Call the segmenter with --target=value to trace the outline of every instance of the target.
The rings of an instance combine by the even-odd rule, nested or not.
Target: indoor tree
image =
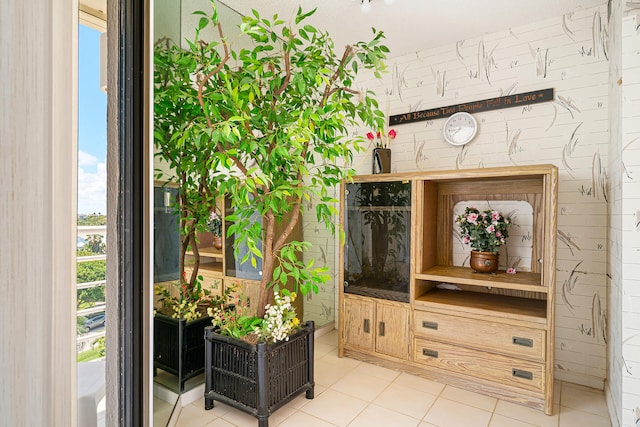
[[[237,49],[225,36],[213,1],[213,13],[195,12],[201,16],[194,40],[189,42],[180,66],[191,75],[181,95],[193,116],[190,122],[183,124],[190,136],[177,137],[175,142],[205,145],[207,149],[196,159],[208,168],[208,179],[216,179],[216,189],[230,199],[232,212],[228,217],[227,236],[235,236],[235,256],[255,267],[259,258],[263,260],[257,316],[262,316],[272,294],[268,287],[291,283],[303,293],[316,290],[330,278],[325,268],[315,268],[312,260],[304,264],[300,254],[311,246],[309,242],[291,240],[290,236],[305,209],[314,208],[317,220],[334,232],[335,198],[330,194],[340,181],[354,175],[351,163],[354,150],[362,150],[363,136],[350,136],[349,132],[360,127],[384,129],[384,117],[372,92],[356,87],[356,76],[360,70],[369,69],[377,78],[383,70],[387,49],[382,43],[383,33],[373,29],[372,40],[347,45],[341,54],[335,55],[333,41],[327,33],[303,21],[316,11],[304,12],[299,8],[293,22],[285,22],[276,15],[271,19],[264,19],[255,11],[240,24],[240,37],[250,37],[252,48]],[[203,30],[214,27],[217,38],[205,40]],[[240,256],[240,246],[248,249],[244,256]],[[200,108],[197,115],[193,109],[196,104]],[[252,220],[257,213],[262,221]]]

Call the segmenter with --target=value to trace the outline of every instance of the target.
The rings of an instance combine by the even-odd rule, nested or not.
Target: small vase
[[[391,150],[388,148],[374,148],[373,153],[373,159],[372,174],[391,173]]]
[[[471,268],[475,271],[481,273],[494,273],[498,268],[498,261],[499,255],[492,252],[474,251],[471,251],[470,264]]]
[[[220,236],[213,236],[213,247],[219,250],[222,248],[222,237]]]

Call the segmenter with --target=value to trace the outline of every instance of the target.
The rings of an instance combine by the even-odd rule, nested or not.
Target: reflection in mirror
[[[344,262],[344,275],[345,285],[344,292],[404,302],[409,302],[410,252],[411,212],[411,184],[405,181],[393,181],[384,183],[372,182],[346,184],[345,201],[347,213],[345,219],[346,238]]]
[[[183,393],[194,390],[189,396],[202,396],[195,388],[203,386],[204,378],[202,367],[203,363],[203,328],[210,324],[209,318],[191,321],[173,319],[170,313],[163,311],[162,296],[158,294],[160,290],[166,290],[166,295],[175,296],[179,293],[179,287],[175,286],[179,278],[180,253],[179,214],[176,208],[178,190],[175,185],[166,185],[173,173],[170,167],[154,157],[154,177],[156,178],[154,190],[154,329],[153,358],[154,392],[153,406],[154,426],[160,427],[168,425],[181,395],[182,404],[189,404]],[[199,17],[192,14],[199,10],[209,12],[211,8],[209,0],[154,0],[154,42],[161,41],[184,48],[188,46],[185,40],[193,40]],[[241,18],[236,12],[219,3],[218,10],[227,35],[237,34]],[[178,351],[184,344],[191,348],[191,342],[196,343],[195,350],[187,352]],[[204,38],[213,36],[204,34]]]
[[[204,345],[202,325],[197,325],[198,320],[187,322],[174,319],[162,310],[162,294],[176,296],[180,289],[175,285],[179,280],[181,246],[179,230],[180,222],[176,204],[178,189],[176,185],[167,183],[175,173],[167,164],[154,157],[154,261],[154,339],[153,348],[154,398],[153,402],[154,426],[159,427],[175,422],[172,418],[176,404],[184,406],[202,398],[204,387],[204,370],[190,364],[192,359],[177,351],[185,341],[191,339]],[[335,319],[335,308],[337,272],[335,265],[337,246],[335,237],[318,225],[313,202],[303,217],[302,230],[302,239],[313,243],[313,250],[305,253],[305,257],[314,258],[316,266],[326,265],[334,280],[321,287],[318,293],[299,299],[305,305],[297,312],[302,314],[302,321],[314,320],[317,329],[325,326],[333,330]],[[211,12],[210,0],[154,0],[154,41],[161,41],[165,47],[168,43],[185,49],[189,46],[186,40],[193,40],[200,16],[194,15],[194,11]],[[214,249],[204,241],[213,238],[209,232],[198,233],[202,247],[200,268],[198,274],[203,276],[203,287],[216,294],[220,293],[227,282],[241,277],[245,280],[256,279],[237,274],[232,251],[225,248],[229,246],[228,238],[222,249]],[[217,0],[218,13],[227,39],[237,47],[242,48],[242,43],[249,43],[248,38],[238,38],[241,15]],[[209,33],[201,33],[200,37],[206,40],[216,37],[212,28],[208,28]],[[224,200],[218,202],[218,212],[226,211]],[[199,349],[195,348],[195,362],[200,362]],[[339,200],[337,187],[333,197]],[[185,258],[194,258],[188,251]],[[160,59],[156,50],[155,62]],[[205,318],[206,325],[210,324],[210,319]],[[226,270],[219,267],[226,264]],[[157,110],[155,120],[159,118]]]
[[[179,250],[178,215],[171,206],[171,201],[175,200],[176,190],[157,184],[154,188],[154,210],[153,214],[154,226],[153,276],[154,280],[154,288],[169,283],[178,279],[178,258]],[[155,366],[156,346],[156,335],[158,331],[154,321],[154,426],[166,426],[178,397],[178,393],[175,384],[176,380],[175,376]]]
[[[154,191],[154,209],[153,213],[154,235],[153,262],[154,288],[157,284],[169,282],[178,278],[179,237],[176,212],[171,208],[171,201],[175,199],[176,189],[163,188],[162,183],[155,182]],[[157,427],[163,427],[168,424],[179,395],[171,384],[172,375],[159,370],[154,367],[153,398],[153,425]],[[154,40],[165,38],[178,41],[180,37],[181,2],[173,0],[154,0]],[[162,166],[154,162],[154,170]]]

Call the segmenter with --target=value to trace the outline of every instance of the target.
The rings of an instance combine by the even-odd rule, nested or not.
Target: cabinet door
[[[344,298],[345,315],[344,330],[345,343],[350,346],[359,348],[365,350],[373,351],[374,316],[374,303],[370,301],[351,298]]]
[[[236,304],[242,304],[240,309],[244,315],[255,315],[257,312],[257,302],[259,298],[260,286],[260,282],[255,280],[237,279],[239,278],[225,276],[224,283],[225,288],[229,287],[233,287],[234,291],[230,293],[229,297],[232,302]]]
[[[404,359],[408,359],[409,325],[409,311],[406,307],[402,307],[383,303],[377,303],[377,332],[375,350],[377,352]]]
[[[209,291],[211,296],[221,296],[223,292],[223,288],[222,284],[223,282],[222,278],[206,274],[202,274],[203,279],[202,282],[202,288]]]

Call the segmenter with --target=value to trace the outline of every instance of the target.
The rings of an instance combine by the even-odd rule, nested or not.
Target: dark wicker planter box
[[[183,392],[186,381],[204,372],[204,359],[205,347],[203,338],[205,328],[211,325],[211,318],[208,316],[188,322],[184,319],[176,319],[157,313],[154,318],[154,373],[158,368],[177,376],[179,384],[179,393]]]
[[[218,334],[210,327],[205,328],[205,409],[213,409],[215,399],[257,417],[259,427],[268,427],[268,418],[274,411],[288,402],[304,391],[308,399],[314,398],[314,322],[307,322],[300,331],[291,336],[289,340],[272,344],[259,343],[253,345],[236,339]]]

